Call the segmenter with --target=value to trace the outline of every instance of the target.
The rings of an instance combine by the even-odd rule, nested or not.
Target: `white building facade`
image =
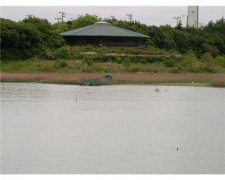
[[[187,23],[187,27],[191,27],[198,28],[199,20],[199,10],[198,6],[188,6],[188,10]]]

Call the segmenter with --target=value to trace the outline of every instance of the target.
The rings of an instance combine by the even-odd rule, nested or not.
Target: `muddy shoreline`
[[[85,79],[96,79],[101,85],[110,84],[158,84],[177,85],[210,86],[214,86],[225,87],[225,74],[221,73],[211,74],[196,73],[174,74],[164,73],[166,74],[160,74],[138,73],[119,73],[111,74],[112,78],[112,81],[108,81],[103,78],[105,74],[99,73],[41,73],[10,73],[0,72],[0,78],[2,82],[35,82],[44,83],[67,84],[80,84],[81,81]]]

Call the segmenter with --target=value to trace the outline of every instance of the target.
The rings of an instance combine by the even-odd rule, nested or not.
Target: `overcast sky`
[[[104,18],[109,18],[113,15],[115,18],[123,20],[127,18],[126,14],[133,14],[133,19],[149,25],[162,25],[169,24],[173,27],[177,22],[172,18],[175,17],[185,15],[182,19],[182,23],[186,25],[186,18],[188,7],[186,6],[141,6],[136,7],[122,6],[117,7],[115,6],[110,6],[106,7],[102,6],[101,7],[97,6],[25,6],[27,7],[18,6],[16,7],[1,7],[1,17],[10,19],[16,21],[24,19],[26,15],[35,15],[35,16],[48,19],[51,22],[56,22],[55,18],[60,16],[59,11],[64,11],[66,14],[65,20],[72,18],[76,18],[80,15],[89,14],[94,14]],[[215,21],[221,18],[221,17],[225,17],[225,6],[199,6],[199,23],[207,24],[211,20]]]

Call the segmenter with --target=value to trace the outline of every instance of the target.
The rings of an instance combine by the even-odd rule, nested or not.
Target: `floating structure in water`
[[[100,85],[98,81],[99,80],[93,79],[83,79],[82,81],[81,79],[80,85],[85,86],[99,86]]]
[[[160,91],[158,87],[158,83],[157,86],[157,87],[154,92],[159,93]]]

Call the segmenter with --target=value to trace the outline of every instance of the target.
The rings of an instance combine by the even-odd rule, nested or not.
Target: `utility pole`
[[[64,12],[59,12],[60,15],[61,13],[61,20],[63,21],[64,16],[65,18],[66,13]]]
[[[178,22],[177,23],[178,26],[179,22],[181,22],[181,17],[179,16],[175,17],[172,18],[174,19]]]
[[[132,21],[132,19],[133,15],[131,14],[125,14],[127,15],[130,22]]]
[[[59,22],[58,23],[60,22],[61,18],[53,18],[55,19]]]
[[[26,17],[28,17],[26,18],[33,17],[35,16],[30,14],[27,15],[26,13]]]

